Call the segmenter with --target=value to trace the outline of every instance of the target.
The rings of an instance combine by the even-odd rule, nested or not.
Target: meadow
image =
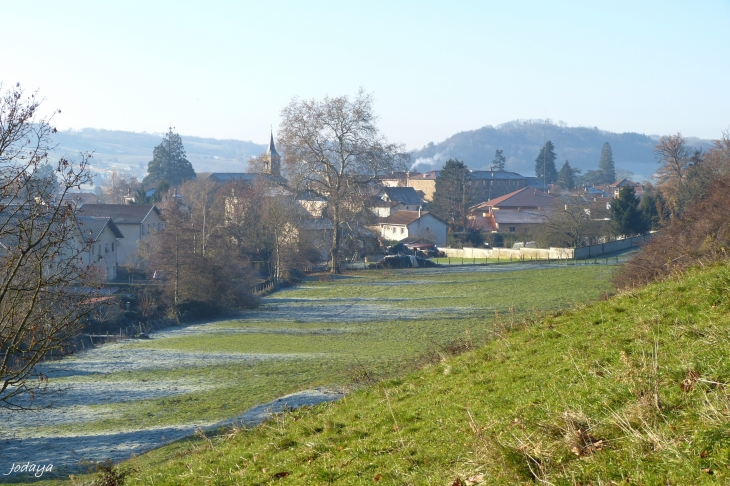
[[[23,445],[55,441],[60,448],[73,450],[74,441],[94,437],[99,439],[84,450],[84,460],[119,459],[163,444],[177,437],[172,431],[189,431],[239,416],[254,406],[298,391],[321,387],[345,393],[383,379],[400,376],[441,354],[480,346],[493,338],[495,325],[502,326],[527,318],[572,307],[576,303],[597,299],[610,288],[611,265],[565,266],[544,264],[531,266],[467,267],[357,272],[340,276],[310,277],[299,286],[268,295],[259,309],[225,319],[172,328],[154,334],[150,340],[130,340],[107,345],[54,364],[51,373],[53,384],[69,390],[51,409],[21,418],[6,418],[6,433],[15,434],[11,448],[6,441],[2,462],[41,459],[44,451],[32,451]],[[57,469],[71,471],[80,458],[65,452]],[[152,430],[162,431],[142,444],[137,435]],[[133,446],[112,447],[121,436]]]

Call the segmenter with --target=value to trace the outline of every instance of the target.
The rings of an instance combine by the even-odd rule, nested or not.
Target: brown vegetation
[[[705,197],[697,200],[679,216],[674,218],[631,260],[616,274],[615,283],[618,287],[635,287],[660,279],[693,266],[710,264],[727,258],[730,247],[730,221],[727,216],[730,211],[730,201],[727,197],[730,187],[730,176],[726,176],[711,184]]]

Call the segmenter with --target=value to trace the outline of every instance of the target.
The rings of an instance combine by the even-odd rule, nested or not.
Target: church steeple
[[[263,157],[263,163],[262,172],[270,175],[280,176],[280,156],[276,150],[273,137],[273,130],[271,133],[270,142],[265,153]]]

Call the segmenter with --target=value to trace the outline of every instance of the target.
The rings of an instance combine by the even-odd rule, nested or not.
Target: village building
[[[221,173],[215,172],[206,175],[209,180],[222,184],[231,181],[243,181],[249,184],[253,184],[258,181],[264,181],[276,185],[287,186],[287,180],[281,176],[281,157],[276,150],[272,131],[269,144],[266,151],[257,162],[260,162],[260,166],[257,171],[253,172]]]
[[[562,201],[551,195],[530,187],[526,187],[505,195],[470,207],[468,213],[469,227],[479,231],[496,233],[517,232],[528,229],[545,222],[550,212],[563,206]]]
[[[633,187],[636,197],[640,199],[643,195],[644,189],[642,185],[624,178],[621,180],[609,185],[611,193],[614,198],[618,198],[621,188],[628,186]]]
[[[424,201],[413,187],[383,187],[380,191],[379,196],[370,209],[379,217],[387,217],[398,211],[416,211],[423,206]]]
[[[78,232],[76,236],[76,241],[80,248],[87,248],[80,254],[80,264],[84,266],[88,265],[94,268],[105,281],[110,281],[116,279],[120,241],[125,237],[111,217],[99,217],[77,216],[76,221],[78,228]]]
[[[427,212],[417,211],[398,211],[383,219],[379,224],[382,239],[388,241],[401,241],[407,239],[412,240],[419,239],[425,242],[433,243],[439,246],[445,246],[447,241],[448,224],[440,219]]]
[[[78,212],[80,217],[111,218],[124,236],[124,240],[119,245],[117,256],[117,265],[135,264],[136,260],[136,253],[139,241],[164,227],[164,222],[159,209],[153,205],[111,204],[85,204]]]

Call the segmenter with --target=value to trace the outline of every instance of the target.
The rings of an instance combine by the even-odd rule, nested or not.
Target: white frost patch
[[[54,465],[54,471],[65,472],[81,469],[79,461],[102,461],[108,459],[119,461],[191,435],[198,429],[210,430],[237,425],[254,426],[269,418],[272,414],[306,406],[310,406],[339,399],[345,394],[341,391],[318,388],[292,394],[252,408],[241,416],[215,423],[188,424],[169,427],[161,427],[108,434],[65,435],[61,436],[29,438],[9,438],[0,440],[0,469],[9,470],[11,464],[24,462],[49,463]]]
[[[206,352],[190,352],[161,349],[150,349],[131,346],[129,339],[95,348],[61,360],[45,362],[38,368],[45,374],[51,377],[81,376],[92,374],[108,374],[118,372],[148,370],[200,367],[274,359],[285,359],[307,355],[283,354],[216,353]]]

